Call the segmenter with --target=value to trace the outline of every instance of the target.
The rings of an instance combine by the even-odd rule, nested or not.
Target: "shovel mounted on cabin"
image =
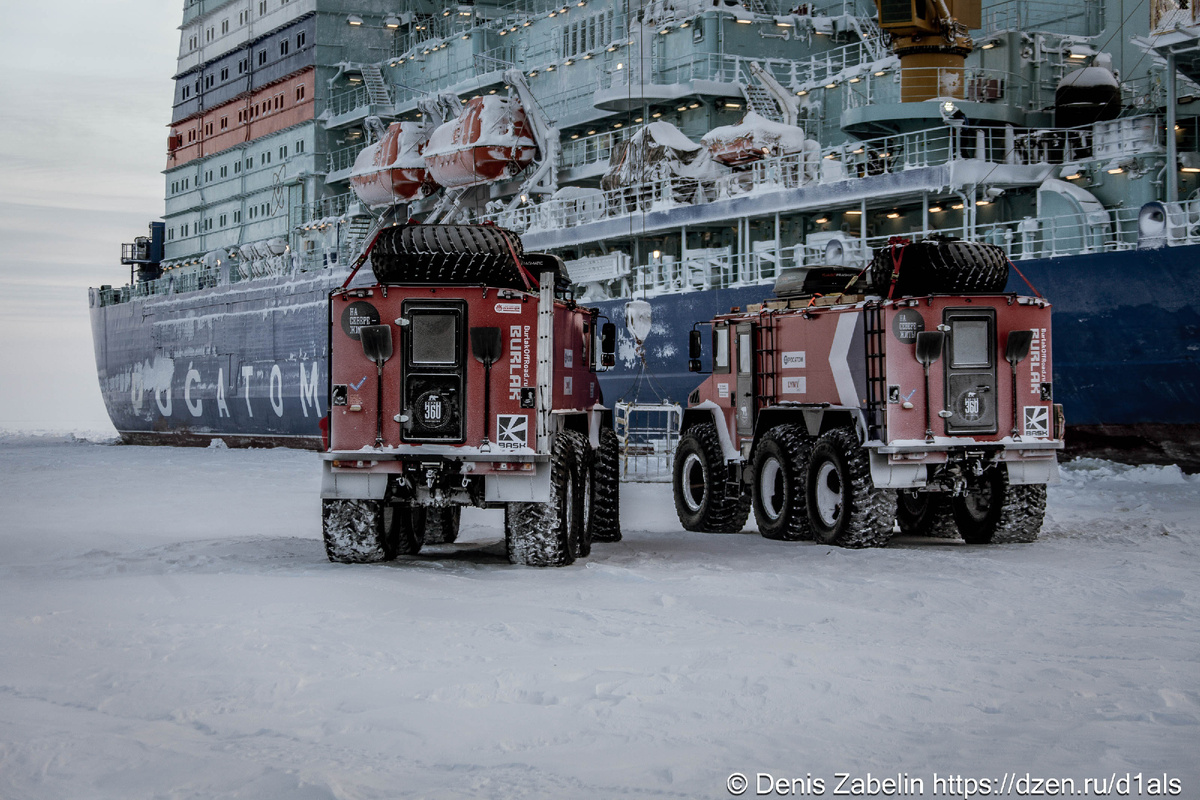
[[[490,367],[501,357],[503,345],[501,329],[497,327],[472,327],[470,331],[470,339],[472,352],[475,358],[484,365],[485,370],[484,391],[484,415],[485,435],[482,442],[486,445],[490,443],[490,437],[489,432],[491,424],[490,405]]]
[[[393,354],[393,345],[390,325],[383,324],[364,326],[360,329],[360,341],[363,351],[367,358],[375,362],[377,369],[377,388],[376,411],[377,433],[375,447],[382,447],[383,443],[382,430],[382,385],[383,367],[385,363]]]

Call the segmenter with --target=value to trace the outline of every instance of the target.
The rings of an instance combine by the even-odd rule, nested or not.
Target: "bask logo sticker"
[[[497,444],[502,449],[520,449],[528,446],[528,415],[503,415],[497,415]]]
[[[1023,408],[1024,426],[1024,435],[1035,437],[1049,437],[1049,408],[1042,406],[1027,406]]]

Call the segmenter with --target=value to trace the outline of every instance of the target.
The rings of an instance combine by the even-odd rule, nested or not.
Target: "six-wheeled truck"
[[[592,310],[576,305],[569,293],[562,262],[554,256],[522,253],[519,236],[494,226],[400,225],[382,228],[358,262],[369,255],[376,283],[333,291],[329,302],[330,416],[322,486],[324,542],[330,561],[375,562],[418,552],[424,544],[455,542],[462,505],[504,509],[507,552],[512,564],[562,566],[588,554],[593,540],[619,540],[619,485],[617,445],[610,409],[604,407],[596,373],[614,362],[615,327]]]
[[[1010,264],[1001,249],[985,244],[933,238],[917,242],[894,241],[862,271],[816,267],[803,276],[781,275],[772,300],[699,323],[711,327],[711,352],[703,354],[701,330],[693,328],[689,343],[689,369],[700,372],[707,357],[713,373],[691,394],[674,463],[674,504],[685,529],[730,533],[742,529],[752,505],[761,535],[775,540],[815,540],[847,547],[884,546],[897,522],[904,533],[961,537],[969,543],[1028,542],[1036,538],[1044,516],[1047,484],[1058,481],[1056,452],[1062,448],[1063,418],[1051,391],[1050,304],[1040,297],[1003,293]]]

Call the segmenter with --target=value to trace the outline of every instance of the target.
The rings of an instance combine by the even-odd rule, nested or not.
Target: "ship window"
[[[190,95],[190,86],[184,86],[182,92],[182,99],[187,100]]]
[[[266,0],[261,0],[259,4],[259,14],[264,16],[267,12],[267,4]]]
[[[245,168],[249,169],[253,168],[253,157],[251,156],[245,159]]]
[[[221,70],[220,74],[220,78],[223,82],[228,80],[229,76],[229,69],[226,67]]]
[[[458,335],[457,330],[457,315],[442,313],[419,313],[412,316],[412,332],[409,338],[411,346],[411,363],[416,364],[456,364]]]
[[[222,34],[227,34],[229,31],[229,21],[230,20],[226,19],[222,21],[221,29],[222,27]]]
[[[219,218],[219,226],[224,227],[227,223],[227,215],[223,214]]]
[[[287,157],[287,149],[286,145],[279,147],[279,157],[282,159]]]
[[[223,164],[220,168],[219,173],[220,177],[225,178],[228,174],[228,166]]]
[[[228,127],[228,116],[223,116],[220,120],[220,126],[221,130],[226,130]]]
[[[181,234],[183,237],[187,237],[189,233],[189,225],[184,223],[181,227]]]
[[[240,223],[241,219],[241,211],[233,211],[233,221],[235,224]]]
[[[301,48],[305,45],[306,41],[306,32],[302,31],[297,36],[297,48]]]
[[[283,39],[280,43],[280,55],[283,56],[287,55],[289,51],[289,45],[290,43],[288,39]]]
[[[258,52],[258,64],[263,66],[266,62],[267,58],[267,54],[265,50],[263,50]]]
[[[305,84],[301,84],[296,86],[295,91],[296,101],[299,102],[303,100],[305,96]]]
[[[295,151],[296,153],[300,153],[304,152],[304,142],[305,141],[301,140],[296,142]]]
[[[240,173],[242,165],[240,160],[234,163],[234,173],[236,174]]]
[[[168,229],[168,240],[173,240],[175,237],[175,228],[171,227],[173,228]]]

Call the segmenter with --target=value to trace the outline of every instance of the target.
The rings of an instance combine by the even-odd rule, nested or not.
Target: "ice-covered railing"
[[[1184,0],[1151,0],[1151,33],[1170,31],[1178,26],[1192,26],[1200,24],[1200,9],[1194,1]]]
[[[358,155],[367,146],[365,140],[328,152],[328,172],[331,173],[349,169],[353,166]]]
[[[999,103],[1009,107],[1029,109],[1041,107],[1042,101],[1037,84],[1017,74],[1001,70],[974,68],[931,68],[889,69],[882,75],[867,71],[846,82],[843,107],[849,109],[881,104],[901,103],[901,81],[928,88],[931,95],[960,98],[965,101]]]
[[[290,223],[293,229],[329,218],[344,215],[351,204],[357,202],[356,196],[351,192],[347,192],[297,206],[292,208]]]
[[[641,129],[643,125],[634,125],[617,130],[613,130],[581,136],[577,139],[568,139],[562,142],[560,164],[560,169],[571,169],[598,163],[607,163],[615,146],[621,141],[628,138]]]
[[[988,5],[983,12],[983,30],[986,36],[1009,31],[1019,31],[1028,33],[1041,32],[1090,37],[1099,35],[1104,28],[1104,9],[1102,0],[1006,0]]]
[[[829,50],[823,54],[800,60],[749,57],[711,53],[697,53],[673,59],[660,59],[655,62],[647,83],[654,85],[675,85],[700,80],[731,84],[752,84],[758,82],[749,69],[750,62],[757,62],[783,85],[794,90],[812,87],[857,67],[864,67],[875,62],[868,49],[861,41]],[[621,69],[614,68],[602,75],[600,88],[605,89],[643,80],[643,76],[622,61]]]
[[[576,286],[577,295],[590,302],[639,296],[652,297],[663,294],[772,284],[782,268],[826,265],[826,240],[821,238],[810,245],[769,241],[751,241],[751,252],[734,254],[727,248],[684,251],[681,256],[662,253],[624,271],[609,273],[604,280],[586,282]],[[980,223],[972,234],[959,225],[938,226],[932,214],[930,227],[904,232],[904,237],[913,240],[935,235],[948,235],[993,243],[1001,247],[1013,261],[1060,256],[1129,250],[1137,247],[1139,207],[1123,207],[1102,212],[1107,222],[1083,219],[1077,214]],[[1166,244],[1176,246],[1200,243],[1200,199],[1180,204],[1177,211],[1171,213],[1171,231]],[[868,237],[865,248],[855,246],[858,240],[852,236],[846,241],[847,252],[859,256],[846,261],[847,266],[863,266],[873,253],[888,246],[891,235]]]
[[[331,95],[326,104],[326,108],[329,116],[338,116],[352,112],[356,109],[369,107],[370,99],[366,86],[357,86]]]
[[[711,180],[673,178],[605,190],[581,190],[534,204],[526,204],[490,216],[496,223],[521,232],[562,229],[616,217],[698,203],[707,203],[757,192],[791,189],[806,185],[825,184],[943,164],[955,159],[972,159],[999,164],[1042,163],[1056,165],[1073,163],[1093,157],[1092,131],[1041,129],[972,128],[965,131],[950,126],[850,142],[825,148],[817,153],[803,153],[765,158],[742,170]],[[1147,147],[1157,147],[1152,140]]]

